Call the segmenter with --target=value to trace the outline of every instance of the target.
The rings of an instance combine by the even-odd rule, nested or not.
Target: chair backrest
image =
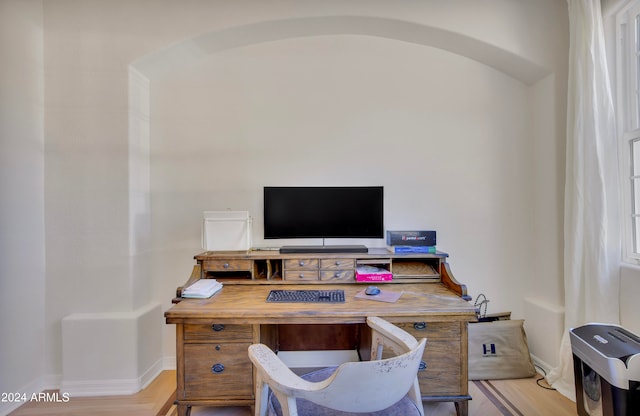
[[[341,364],[328,381],[328,385],[322,390],[297,392],[296,396],[326,407],[347,412],[372,412],[385,409],[401,400],[409,391],[416,381],[416,376],[427,340],[423,338],[420,342],[416,342],[415,348],[399,356],[381,360],[354,362]]]
[[[249,357],[257,368],[256,385],[256,414],[266,415],[266,395],[270,387],[282,405],[291,410],[291,414],[297,414],[295,398],[301,398],[325,407],[344,412],[364,413],[383,410],[395,404],[407,396],[415,405],[419,414],[424,415],[417,375],[426,343],[426,338],[417,341],[413,336],[400,328],[380,318],[372,317],[366,319],[372,334],[372,361],[348,362],[340,365],[330,377],[320,382],[310,382],[296,375],[264,344],[254,344],[249,347]],[[384,348],[390,348],[396,356],[381,359]]]

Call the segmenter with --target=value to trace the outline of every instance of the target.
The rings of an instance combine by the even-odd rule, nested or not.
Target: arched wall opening
[[[464,35],[407,21],[357,16],[332,16],[264,21],[225,29],[184,40],[130,63],[130,244],[136,278],[133,299],[165,299],[181,283],[199,245],[201,211],[208,209],[247,209],[254,217],[254,243],[267,246],[260,233],[261,185],[384,184],[387,229],[424,227],[439,229],[439,246],[467,260],[457,271],[476,280],[500,289],[496,296],[509,294],[518,283],[506,277],[522,272],[523,250],[503,246],[506,241],[525,243],[529,200],[527,171],[530,140],[528,113],[529,87],[550,75],[550,71],[514,53]],[[163,333],[165,357],[174,349],[173,328],[167,327]],[[479,251],[476,236],[493,235]],[[505,253],[500,257],[485,255],[493,250]],[[502,269],[500,275],[476,271]],[[384,244],[378,241],[366,241],[367,245]],[[155,293],[144,292],[151,285]]]

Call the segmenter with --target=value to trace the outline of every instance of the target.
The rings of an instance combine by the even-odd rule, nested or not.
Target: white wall
[[[44,383],[45,338],[44,334],[45,318],[44,179],[43,88],[43,17],[41,1],[0,1],[0,27],[3,35],[0,39],[0,155],[0,274],[0,308],[1,312],[0,329],[3,338],[0,349],[0,392],[27,392],[40,391]],[[13,408],[17,404],[2,402],[0,406],[0,414]]]
[[[216,53],[200,63],[151,80],[151,110],[152,244],[164,261],[180,262],[169,253],[179,248],[179,256],[198,249],[202,210],[249,210],[254,218],[254,245],[271,246],[284,243],[262,239],[262,186],[272,185],[385,185],[385,224],[387,229],[437,229],[440,249],[450,252],[453,270],[475,295],[484,290],[493,300],[492,309],[502,307],[522,315],[521,303],[512,298],[522,284],[533,277],[531,268],[523,268],[533,247],[529,217],[532,187],[530,166],[529,87],[487,66],[440,49],[378,37],[351,35],[328,35],[261,43]],[[165,282],[172,282],[172,268],[155,274]],[[364,242],[369,246],[385,244],[383,239]]]
[[[207,209],[248,209],[254,217],[254,244],[274,245],[261,239],[261,186],[280,184],[385,184],[387,229],[425,227],[439,230],[439,246],[452,254],[452,268],[474,296],[483,291],[492,299],[490,312],[509,310],[531,322],[531,335],[548,338],[544,350],[537,351],[542,365],[555,365],[557,356],[547,345],[558,345],[562,331],[561,207],[563,189],[567,17],[564,3],[549,3],[555,7],[551,18],[549,4],[536,9],[529,3],[520,10],[506,7],[498,25],[474,40],[482,51],[485,38],[494,41],[495,27],[526,15],[545,27],[547,35],[559,48],[542,48],[537,43],[524,47],[525,39],[510,35],[505,42],[522,54],[496,60],[497,51],[471,55],[458,39],[437,32],[445,40],[432,42],[433,33],[383,20],[379,31],[369,31],[367,19],[351,17],[348,23],[334,18],[298,19],[312,27],[305,31],[294,25],[294,18],[210,32],[142,58],[134,65],[150,77],[151,127],[152,226],[159,275],[166,275],[165,283],[181,272],[175,266],[188,269],[184,261],[190,251],[198,250],[200,212]],[[460,27],[456,19],[435,19],[433,12],[422,17],[435,27],[455,28],[469,34],[479,30],[476,23]],[[167,351],[172,348],[173,336],[165,334]],[[440,17],[452,17],[451,10],[437,10]],[[545,316],[552,315],[556,324],[551,328]],[[367,241],[367,245],[381,245],[382,241]]]
[[[452,270],[474,296],[483,291],[491,300],[490,311],[509,311],[532,322],[540,316],[526,316],[525,296],[555,311],[563,302],[560,264],[567,39],[566,3],[561,0],[518,2],[503,0],[440,2],[404,1],[397,5],[384,1],[353,2],[333,1],[303,3],[251,1],[241,2],[60,0],[43,4],[46,155],[26,159],[44,171],[44,201],[38,200],[46,220],[46,236],[38,234],[46,246],[46,309],[39,303],[46,337],[43,374],[64,379],[63,346],[62,320],[90,316],[115,320],[114,335],[131,326],[125,317],[142,316],[157,302],[168,308],[176,286],[186,281],[199,245],[199,217],[204,209],[249,209],[255,218],[255,242],[260,245],[260,191],[264,184],[384,184],[387,228],[422,227],[437,229],[440,249],[450,252]],[[172,327],[162,325],[145,336],[163,343],[163,352],[151,351],[170,362],[174,352]],[[132,379],[158,364],[152,360],[129,364],[137,369],[125,376]],[[149,89],[148,109],[135,101],[141,96],[131,88]],[[96,374],[78,374],[72,364],[68,377],[96,381]],[[541,357],[552,365],[554,357]]]

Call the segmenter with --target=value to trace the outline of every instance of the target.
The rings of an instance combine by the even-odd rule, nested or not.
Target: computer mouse
[[[380,289],[378,287],[374,286],[368,286],[365,291],[365,294],[368,295],[377,295],[380,293]]]

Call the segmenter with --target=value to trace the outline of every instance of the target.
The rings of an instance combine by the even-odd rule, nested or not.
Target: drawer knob
[[[223,364],[219,363],[215,363],[211,368],[212,373],[217,374],[219,374],[223,372],[225,368]]]
[[[229,263],[224,263],[223,266],[223,268],[228,269],[230,267]]]
[[[340,261],[336,261],[335,264],[337,266],[338,266],[342,263]]]
[[[341,275],[341,273],[339,272],[335,272],[334,276],[335,278],[339,278]]]
[[[425,330],[427,326],[428,325],[424,322],[415,322],[413,326],[415,330]]]
[[[212,330],[216,332],[220,332],[224,330],[225,328],[223,324],[213,324],[212,326]]]
[[[305,264],[305,262],[301,260],[300,262],[299,260],[299,266],[304,266]]]
[[[216,345],[215,348],[216,351],[220,351],[221,349],[221,345]]]
[[[304,274],[302,273],[300,273],[299,276],[299,278],[302,278],[300,279],[304,278]]]
[[[425,361],[421,361],[419,365],[419,371],[423,371],[426,370],[427,367],[427,363]]]

